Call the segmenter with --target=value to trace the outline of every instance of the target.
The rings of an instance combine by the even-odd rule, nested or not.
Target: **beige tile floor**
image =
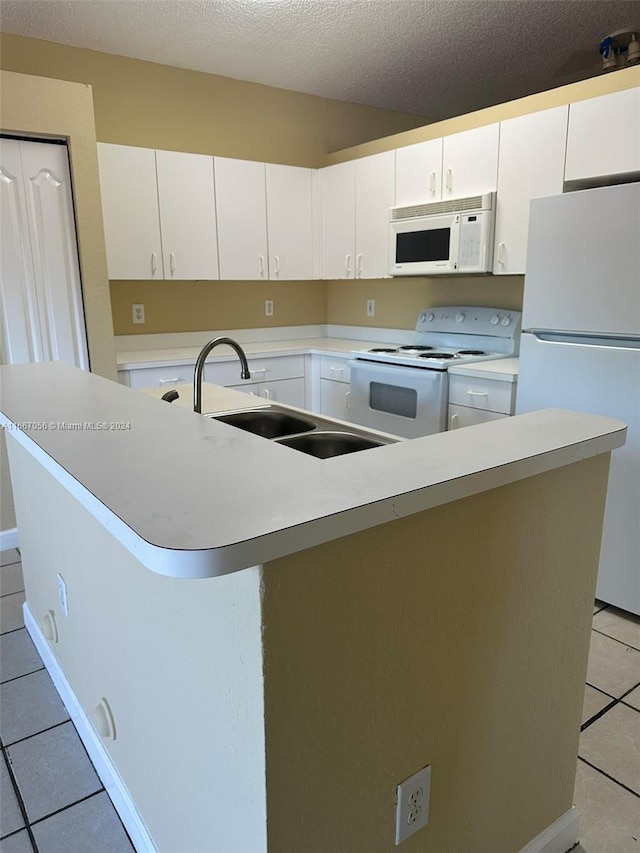
[[[21,610],[24,596],[19,552],[15,550],[1,553],[0,586],[0,782],[0,853],[132,853],[132,846],[23,625]],[[584,705],[574,800],[581,815],[580,843],[574,853],[640,853],[640,618],[596,602]]]

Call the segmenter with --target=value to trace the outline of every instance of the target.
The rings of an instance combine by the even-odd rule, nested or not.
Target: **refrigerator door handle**
[[[566,344],[574,346],[579,345],[595,347],[626,349],[635,350],[640,349],[640,338],[620,337],[601,335],[580,334],[531,329],[526,331],[537,339],[546,343],[559,344]]]

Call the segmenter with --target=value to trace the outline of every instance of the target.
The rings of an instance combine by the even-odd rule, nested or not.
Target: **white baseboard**
[[[14,526],[14,528],[4,530],[0,530],[0,551],[10,550],[19,547],[18,528]]]
[[[576,808],[572,807],[523,848],[519,853],[566,853],[573,848],[579,839],[579,813]]]
[[[23,607],[25,625],[64,704],[75,726],[100,779],[131,839],[137,853],[157,853],[157,848],[135,805],[127,788],[99,737],[79,703],[68,681],[53,654],[41,630],[27,603]]]

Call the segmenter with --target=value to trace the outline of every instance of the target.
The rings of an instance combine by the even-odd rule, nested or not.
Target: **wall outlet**
[[[272,300],[265,300],[265,316],[273,316],[274,314],[274,301]]]
[[[400,783],[397,787],[396,812],[396,834],[395,841],[396,847],[417,831],[428,823],[429,813],[429,804],[431,773],[431,766],[427,766],[409,778]]]
[[[66,583],[61,574],[58,573],[57,578],[58,594],[58,598],[60,609],[65,616],[69,616],[69,612]]]
[[[144,304],[132,304],[132,322],[135,324],[145,324],[145,308]]]
[[[375,317],[375,299],[367,299],[366,308],[366,317]]]

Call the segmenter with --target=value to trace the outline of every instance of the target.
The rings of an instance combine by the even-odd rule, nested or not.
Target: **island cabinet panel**
[[[529,215],[529,205],[532,198],[562,194],[568,113],[568,106],[564,105],[551,109],[503,121],[500,126],[500,137],[494,267],[494,274],[524,274],[525,268]]]
[[[321,266],[323,279],[353,279],[355,274],[355,162],[352,161],[322,168],[320,181],[321,205]]]
[[[570,104],[565,181],[581,181],[586,183],[593,179],[630,173],[640,178],[640,86]]]
[[[269,276],[268,262],[265,169],[264,163],[227,158],[214,157],[217,220],[218,228],[220,279],[225,280],[267,280]]]
[[[214,280],[218,278],[218,260],[213,165],[212,156],[157,150],[156,155],[158,192],[163,255],[164,277],[168,279],[185,280],[194,279]]]
[[[266,200],[269,258],[269,278],[276,280],[309,280],[314,277],[313,262],[314,239],[312,209],[312,169],[267,163],[266,168]]]
[[[441,137],[404,147],[396,150],[396,183],[395,206],[406,206],[440,200],[442,196],[442,172],[443,140]]]
[[[443,199],[465,197],[495,191],[497,184],[497,177],[499,134],[499,123],[492,124],[444,137],[443,148],[443,184],[442,195]]]
[[[109,279],[160,279],[164,278],[157,187],[155,153],[153,149],[98,143],[99,170]]]

